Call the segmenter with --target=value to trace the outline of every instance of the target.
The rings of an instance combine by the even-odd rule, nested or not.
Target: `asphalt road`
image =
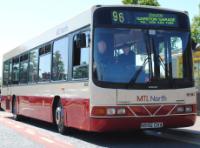
[[[175,148],[179,147],[184,148],[200,148],[200,117],[198,117],[196,124],[192,127],[179,129],[157,130],[135,131],[123,132],[101,133],[91,133],[75,130],[71,130],[69,135],[61,135],[57,133],[56,129],[53,125],[43,122],[31,119],[26,118],[22,121],[19,122],[12,119],[12,115],[8,113],[0,111],[0,148],[8,147],[9,148],[15,147],[22,148],[32,148],[48,147],[65,148],[71,147],[84,148],[109,147],[124,148],[134,147],[141,148]]]

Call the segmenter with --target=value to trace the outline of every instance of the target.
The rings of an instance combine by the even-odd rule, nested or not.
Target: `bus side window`
[[[21,83],[27,83],[28,81],[28,53],[25,54],[20,57],[20,80],[19,78],[20,82]]]
[[[38,54],[39,56],[38,52],[40,51],[36,48],[29,52],[29,70],[28,79],[29,83],[34,83],[38,81],[38,57],[39,59]]]
[[[42,82],[50,81],[51,77],[51,44],[49,44],[39,49],[39,81]]]
[[[3,86],[7,86],[8,85],[9,77],[9,61],[5,61],[3,65]]]
[[[72,78],[75,79],[87,79],[88,77],[89,65],[88,67],[89,61],[89,34],[90,32],[88,31],[86,32],[84,32],[86,36],[86,47],[82,48],[77,47],[76,44],[76,40],[77,40],[76,36],[74,37],[73,44],[73,71],[72,76],[73,74]]]
[[[13,60],[12,71],[12,84],[18,84],[19,82],[19,57],[15,57]]]
[[[54,42],[53,47],[53,54],[52,71],[52,80],[54,81],[67,80],[68,76],[68,37],[63,37],[65,38],[62,38]]]
[[[13,65],[12,60],[11,58],[9,61],[9,74],[8,81],[8,85],[11,85],[12,83],[12,63]]]

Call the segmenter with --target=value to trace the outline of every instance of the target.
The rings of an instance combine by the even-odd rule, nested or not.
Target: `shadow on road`
[[[136,147],[147,148],[145,147],[152,148],[179,148],[177,147],[186,148],[199,148],[200,146],[200,145],[188,144],[190,143],[183,142],[176,140],[165,138],[162,137],[158,135],[156,131],[153,131],[154,134],[149,134],[148,132],[144,131],[138,131],[120,132],[100,133],[91,133],[79,131],[80,132],[76,131],[71,134],[71,136],[94,144],[100,146],[107,147],[122,148],[120,147],[127,148]]]

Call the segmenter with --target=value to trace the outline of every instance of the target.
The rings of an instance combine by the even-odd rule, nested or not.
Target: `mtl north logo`
[[[165,96],[151,96],[143,95],[141,96],[137,96],[137,102],[162,102],[167,101],[167,97]]]

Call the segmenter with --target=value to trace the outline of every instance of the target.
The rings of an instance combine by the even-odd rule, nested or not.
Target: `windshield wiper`
[[[165,66],[164,62],[161,57],[162,56],[158,55],[159,57],[159,59],[164,70],[165,70]]]
[[[134,84],[137,79],[139,75],[142,71],[142,70],[145,66],[146,65],[149,58],[150,57],[146,57],[146,58],[143,63],[142,65],[136,72],[130,80],[127,86],[128,89],[132,84]]]
[[[152,64],[151,51],[151,47],[149,41],[149,36],[147,33],[146,38],[146,51],[148,56],[147,56],[142,65],[136,72],[133,76],[128,83],[127,88],[128,90],[130,86],[135,83],[139,75],[142,71],[146,64],[149,62],[149,73],[152,77]]]

